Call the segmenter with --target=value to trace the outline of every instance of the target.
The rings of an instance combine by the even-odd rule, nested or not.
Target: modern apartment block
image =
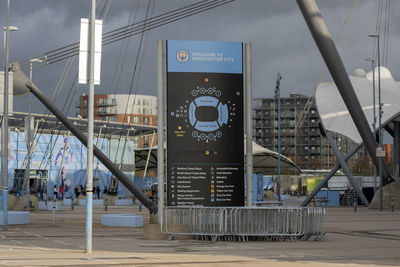
[[[157,97],[153,96],[145,95],[112,94],[111,94],[98,94],[94,96],[94,119],[97,120],[144,125],[153,126],[157,126]],[[79,110],[78,114],[83,118],[87,118],[88,114],[88,95],[81,95],[77,107]],[[137,147],[148,147],[152,139],[152,135],[144,136],[137,140]]]
[[[313,98],[300,94],[290,94],[290,96],[281,98],[281,125],[281,153],[291,159],[302,169],[309,169],[313,170],[330,169],[337,163],[336,159],[326,137],[322,136],[319,129],[319,115]],[[259,98],[253,100],[253,140],[264,147],[277,152],[278,150],[278,104],[277,99],[271,98]],[[342,154],[347,153],[355,144],[352,140],[336,133],[331,133],[338,147]],[[357,154],[347,163],[351,166],[361,154]]]

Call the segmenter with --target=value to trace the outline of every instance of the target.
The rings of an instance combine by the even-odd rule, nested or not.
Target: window
[[[144,125],[149,125],[149,118],[147,117],[142,118],[145,120],[143,120],[144,122],[143,121]]]
[[[136,124],[140,124],[140,117],[136,116],[134,118],[134,123]]]

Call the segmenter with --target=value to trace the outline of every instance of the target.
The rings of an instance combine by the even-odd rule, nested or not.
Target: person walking
[[[80,192],[80,187],[76,186],[74,190],[76,198],[77,200],[79,198]]]
[[[103,197],[107,194],[108,190],[107,191],[107,186],[104,186],[103,193]]]
[[[53,189],[54,197],[55,195],[55,200],[57,200],[58,194],[57,185],[54,185]]]
[[[59,188],[59,199],[63,200],[61,199],[63,199],[64,190],[64,186],[62,183]]]
[[[97,199],[100,199],[100,187],[97,185],[96,187]]]

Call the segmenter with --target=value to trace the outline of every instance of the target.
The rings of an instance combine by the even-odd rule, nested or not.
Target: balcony
[[[114,98],[103,98],[99,99],[96,103],[97,106],[102,107],[107,107],[116,106],[117,104],[116,99]]]
[[[117,111],[115,107],[113,108],[106,107],[102,107],[98,109],[97,112],[98,115],[115,115]]]

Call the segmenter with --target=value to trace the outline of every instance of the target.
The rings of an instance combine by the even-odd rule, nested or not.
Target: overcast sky
[[[281,84],[281,96],[287,96],[291,93],[313,94],[319,74],[324,66],[322,59],[300,12],[294,0],[237,0],[230,3],[194,16],[152,30],[143,36],[143,44],[141,52],[143,63],[138,65],[132,91],[152,95],[156,95],[156,40],[193,40],[240,41],[252,43],[253,83],[253,97],[272,97],[277,73],[281,73],[283,77]],[[10,61],[25,61],[38,56],[48,51],[76,42],[79,37],[80,18],[88,16],[92,0],[11,0],[10,24],[19,27],[19,31],[10,33]],[[338,48],[348,73],[357,68],[370,69],[370,64],[363,59],[372,57],[373,41],[368,35],[375,32],[378,13],[378,0],[359,0],[341,38],[337,43]],[[96,93],[120,92],[127,93],[131,87],[131,81],[141,36],[137,35],[129,40],[127,54],[121,54],[125,62],[119,82],[115,70],[121,68],[122,59],[118,60],[123,42],[118,42],[103,48],[102,61],[101,85],[95,87]],[[135,22],[145,18],[148,0],[113,0],[104,20],[103,33],[125,26],[136,16]],[[337,36],[354,2],[353,0],[318,0],[317,2],[333,36]],[[396,80],[400,80],[400,54],[394,52],[398,49],[399,39],[399,22],[400,1],[391,1],[388,59],[388,66]],[[44,67],[33,70],[33,81],[50,98],[60,80],[67,60]],[[57,106],[62,107],[71,88],[78,88],[68,112],[71,116],[76,114],[75,104],[80,94],[87,91],[87,86],[72,84],[77,71],[78,58],[76,58],[56,100]],[[150,11],[154,16],[198,1],[180,0],[156,0]],[[15,111],[27,111],[27,95],[14,100]],[[1,1],[0,10],[0,23],[5,26],[6,9],[5,1]],[[33,111],[43,113],[44,109],[39,102],[34,101]],[[106,0],[98,0],[97,18],[102,10]],[[330,79],[328,74],[324,80]]]

